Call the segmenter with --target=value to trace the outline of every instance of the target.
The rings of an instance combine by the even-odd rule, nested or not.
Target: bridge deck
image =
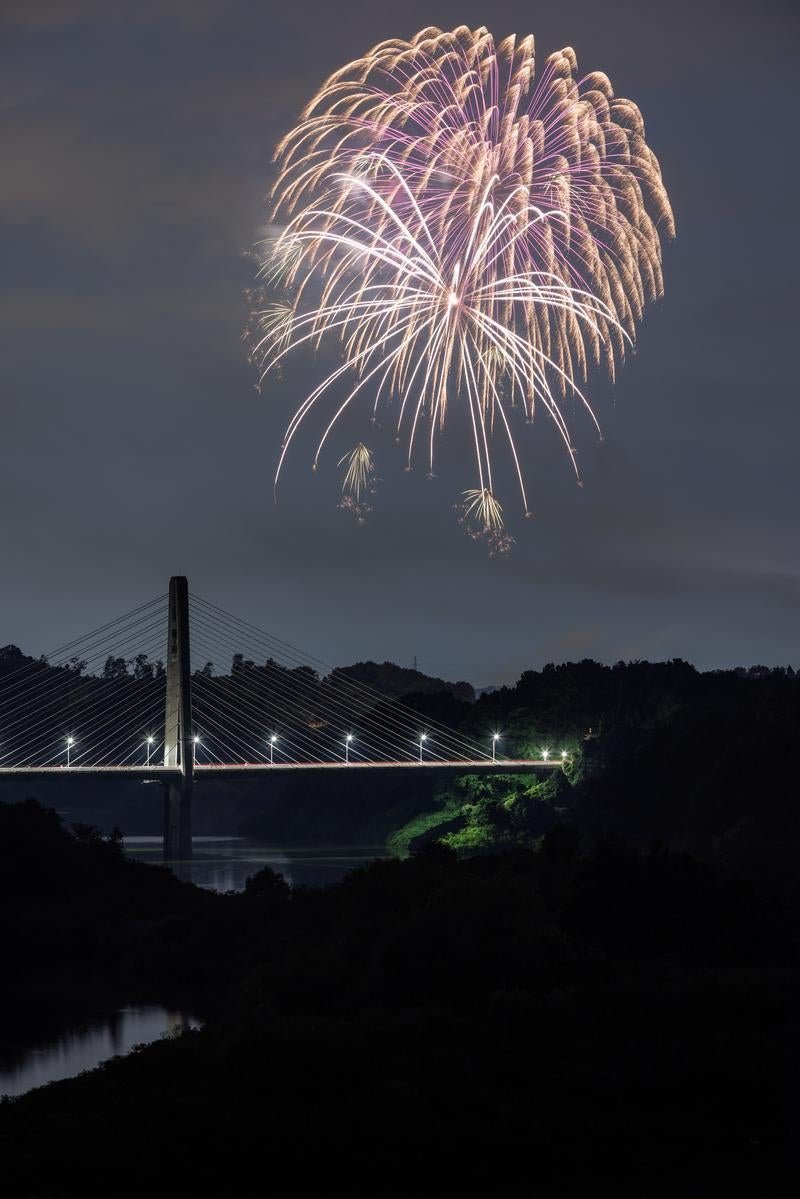
[[[417,760],[368,762],[304,762],[208,764],[197,764],[194,768],[195,779],[219,777],[255,778],[270,774],[289,774],[321,771],[346,771],[356,773],[366,771],[416,771],[452,773],[494,772],[501,773],[521,773],[542,768],[553,769],[561,766],[561,760],[426,760],[421,763]],[[168,781],[181,776],[180,768],[157,765],[110,766],[57,766],[0,767],[0,778],[27,777],[33,778],[68,777],[125,778],[146,781]]]

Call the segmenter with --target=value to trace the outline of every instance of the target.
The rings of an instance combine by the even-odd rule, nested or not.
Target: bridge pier
[[[188,860],[192,855],[191,806],[193,788],[191,783],[187,786],[185,780],[181,778],[164,786],[163,833],[163,855],[166,861]]]
[[[164,801],[163,852],[166,860],[188,860],[192,854],[191,816],[194,764],[194,749],[192,732],[188,584],[186,577],[176,576],[170,579],[164,746],[164,766],[180,769],[180,775],[166,785]]]

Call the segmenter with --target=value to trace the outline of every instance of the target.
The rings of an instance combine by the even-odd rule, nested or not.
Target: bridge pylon
[[[191,810],[193,783],[194,752],[192,724],[188,582],[185,576],[174,576],[170,579],[169,599],[164,746],[164,766],[180,769],[180,774],[165,786],[163,846],[165,859],[172,860],[191,857],[192,848],[191,827]]]

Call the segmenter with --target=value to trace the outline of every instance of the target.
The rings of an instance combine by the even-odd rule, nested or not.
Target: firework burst
[[[550,56],[536,78],[533,37],[495,42],[485,28],[452,30],[425,29],[410,41],[387,41],[331,76],[275,151],[279,172],[273,195],[273,220],[284,228],[264,257],[263,277],[282,294],[280,316],[263,325],[254,350],[264,378],[291,350],[333,338],[341,345],[341,361],[300,404],[287,427],[275,480],[301,424],[332,395],[314,460],[315,465],[336,422],[354,402],[363,401],[372,417],[391,402],[397,437],[404,440],[407,466],[422,452],[432,473],[437,441],[451,406],[462,405],[471,430],[477,487],[463,493],[463,521],[502,541],[502,510],[495,496],[493,444],[498,434],[505,442],[524,510],[529,511],[524,475],[513,432],[516,408],[530,421],[540,407],[553,420],[577,475],[577,458],[563,410],[565,396],[573,398],[600,431],[583,387],[590,365],[604,362],[612,378],[633,341],[645,304],[663,294],[660,231],[673,236],[673,217],[656,158],[645,142],[642,118],[633,102],[615,97],[608,77],[596,71],[581,78],[570,47]],[[358,467],[359,446],[349,458],[346,481]]]
[[[341,458],[338,465],[346,464],[346,470],[342,488],[343,494],[351,495],[358,502],[367,492],[370,488],[374,473],[373,454],[363,443],[359,443],[352,451]]]
[[[358,523],[363,523],[371,508],[368,499],[374,493],[376,480],[373,453],[362,443],[358,443],[354,449],[339,460],[338,467],[346,467],[342,487],[342,497],[338,506],[353,515]]]

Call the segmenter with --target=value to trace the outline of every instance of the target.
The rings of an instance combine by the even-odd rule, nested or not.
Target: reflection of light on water
[[[101,1016],[69,1029],[54,1041],[32,1048],[22,1049],[15,1054],[13,1045],[0,1056],[0,1095],[17,1096],[50,1082],[75,1076],[114,1056],[128,1054],[137,1045],[150,1043],[163,1037],[179,1035],[189,1029],[200,1028],[200,1023],[188,1014],[156,1006],[138,1007],[130,1006]]]
[[[197,836],[192,838],[193,856],[191,860],[171,864],[177,876],[205,888],[223,892],[243,890],[247,878],[266,866],[283,876],[290,885],[326,886],[338,881],[348,870],[388,855],[384,845],[279,848],[236,836]],[[125,849],[135,859],[163,865],[161,838],[157,836],[125,837]]]
[[[128,1054],[135,1045],[150,1043],[165,1035],[175,1035],[200,1024],[183,1012],[172,1012],[159,1006],[141,1007],[130,1006],[73,1027],[53,1041],[31,1049],[6,1044],[5,1052],[0,1047],[0,1095],[16,1096],[50,1082],[74,1076],[114,1056]],[[387,855],[384,845],[277,848],[239,837],[201,836],[193,837],[193,859],[175,865],[176,874],[203,887],[220,891],[243,889],[247,878],[266,866],[281,874],[290,885],[328,885],[339,880],[350,869]],[[163,865],[161,836],[126,837],[125,849],[132,858],[155,865]]]

